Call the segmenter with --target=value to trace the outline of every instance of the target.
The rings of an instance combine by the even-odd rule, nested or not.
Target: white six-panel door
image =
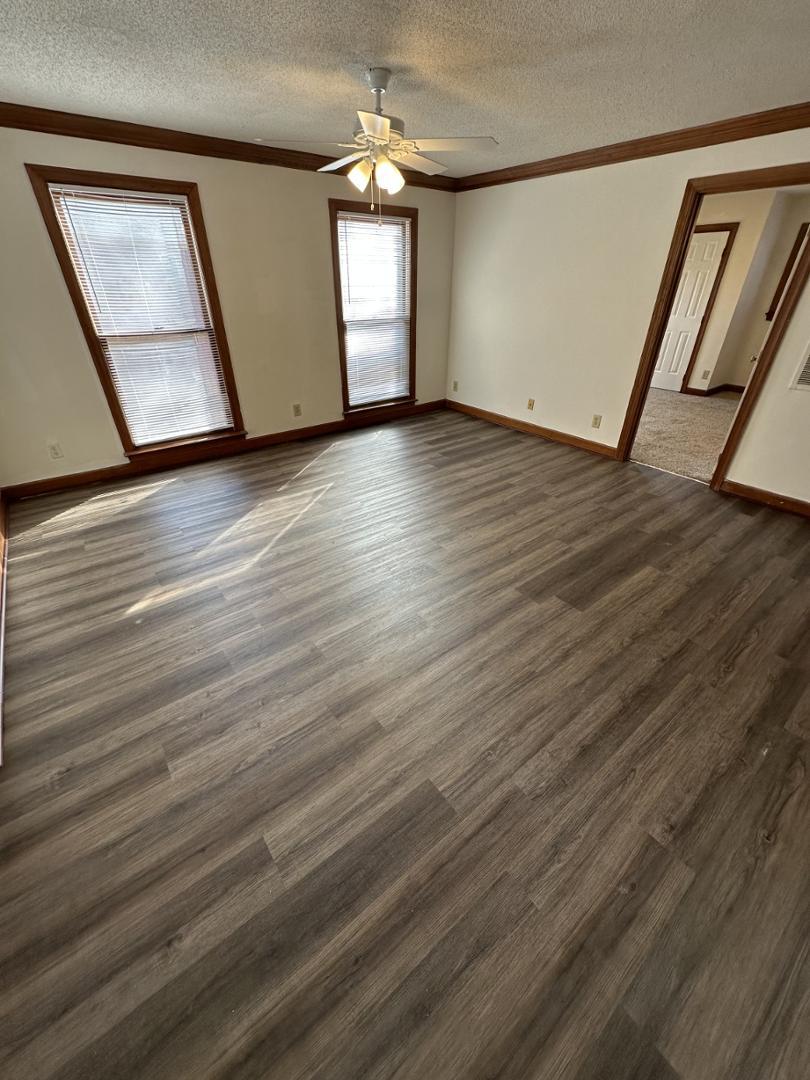
[[[721,258],[729,236],[728,231],[695,233],[692,238],[651,382],[653,387],[679,391],[719,268]]]

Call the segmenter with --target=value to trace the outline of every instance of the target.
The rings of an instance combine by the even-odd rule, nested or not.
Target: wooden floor
[[[127,482],[34,500],[11,508],[6,763],[0,782],[0,827],[5,850],[0,877],[0,1073],[9,1080],[214,1077],[459,1080],[725,1080],[802,1080],[810,1074],[810,525],[801,519],[719,495],[689,481],[445,413]]]

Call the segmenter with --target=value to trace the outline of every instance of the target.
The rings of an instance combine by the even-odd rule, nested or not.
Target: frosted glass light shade
[[[348,178],[357,189],[362,193],[366,188],[370,180],[372,173],[372,169],[371,165],[367,159],[363,158],[356,163],[348,173]]]

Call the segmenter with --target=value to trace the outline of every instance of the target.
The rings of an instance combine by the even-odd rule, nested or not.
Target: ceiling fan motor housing
[[[390,69],[383,67],[374,67],[367,71],[366,78],[370,88],[373,93],[385,93],[388,87],[391,74]]]

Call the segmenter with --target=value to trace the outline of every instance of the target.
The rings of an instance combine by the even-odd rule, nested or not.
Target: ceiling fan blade
[[[302,145],[354,146],[357,144],[345,144],[336,140],[322,139],[317,139],[297,140],[280,138],[275,140],[271,139],[261,141],[266,144],[275,146],[281,143],[287,144]]]
[[[484,149],[499,145],[496,139],[488,137],[465,137],[442,139],[417,139],[409,140],[415,143],[418,151],[455,151]]]
[[[388,117],[373,113],[358,110],[357,114],[364,132],[375,139],[387,142],[390,135],[390,121]]]
[[[335,171],[350,163],[367,155],[364,149],[334,161],[324,166],[317,170],[319,172],[330,172]]]
[[[447,166],[439,163],[415,153],[392,152],[390,156],[395,163],[428,175],[436,175],[447,171]]]

